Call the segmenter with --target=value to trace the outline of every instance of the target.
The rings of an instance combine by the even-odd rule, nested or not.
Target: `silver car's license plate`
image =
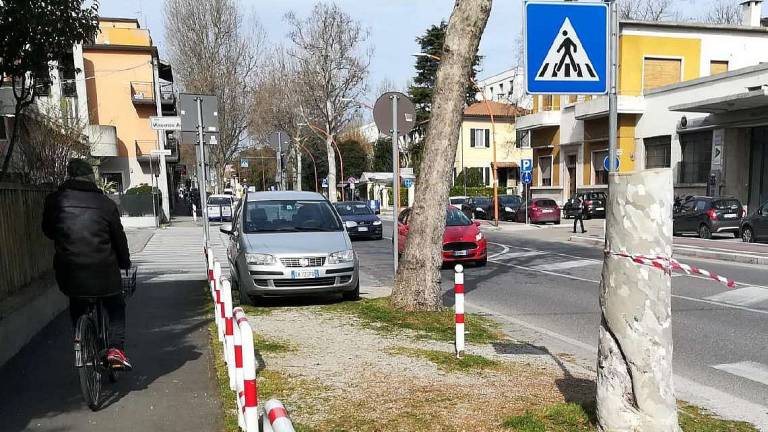
[[[453,255],[456,256],[466,256],[468,255],[468,251],[466,250],[457,250],[459,251],[454,251]]]
[[[319,278],[319,270],[292,270],[291,273],[291,279],[304,279]]]
[[[738,217],[736,214],[723,214],[724,218],[729,219],[734,219]]]
[[[358,227],[358,231],[361,232],[367,232],[368,230],[368,228],[366,227]]]

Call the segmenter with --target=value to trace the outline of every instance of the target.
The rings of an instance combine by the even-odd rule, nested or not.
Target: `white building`
[[[515,67],[494,75],[477,81],[478,88],[482,90],[476,96],[477,101],[482,101],[484,96],[487,100],[516,105],[521,108],[532,110],[533,104],[533,100],[532,96],[526,94],[524,90],[524,69],[521,67]]]

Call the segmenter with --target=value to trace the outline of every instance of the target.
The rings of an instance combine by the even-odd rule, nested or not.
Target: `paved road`
[[[673,280],[673,332],[675,345],[674,364],[678,394],[688,400],[715,408],[724,415],[741,415],[768,427],[768,304],[768,267],[689,259],[683,261],[730,277],[738,281],[736,290],[728,290],[725,286],[699,278],[677,275]],[[524,334],[539,338],[551,352],[570,352],[591,366],[595,362],[599,317],[598,301],[602,254],[599,248],[581,246],[566,242],[547,240],[549,230],[534,230],[511,233],[495,232],[486,233],[491,243],[491,261],[486,268],[468,268],[466,278],[468,307],[504,317]],[[444,291],[451,289],[451,271],[443,271]],[[452,295],[447,291],[443,302],[452,305]],[[391,229],[391,223],[386,223],[385,233]]]
[[[139,289],[129,303],[128,316],[127,352],[135,366],[134,372],[122,376],[118,384],[107,386],[109,397],[107,406],[99,412],[93,413],[83,404],[73,363],[71,329],[66,312],[53,321],[20,353],[0,369],[0,430],[11,432],[31,430],[40,431],[211,431],[220,429],[220,412],[212,373],[208,341],[207,296],[203,286],[205,278],[200,230],[195,228],[159,229],[143,250],[133,255],[133,261],[140,266]],[[145,242],[147,235],[138,235],[133,238]],[[132,250],[141,249],[133,241]]]

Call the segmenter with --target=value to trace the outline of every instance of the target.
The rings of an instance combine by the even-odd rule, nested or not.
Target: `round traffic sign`
[[[610,157],[606,156],[603,162],[603,166],[606,171],[611,172],[611,170],[609,166],[609,158]],[[620,159],[617,157],[615,161],[615,170],[618,171],[620,163]]]
[[[398,136],[403,136],[409,132],[415,127],[416,119],[415,107],[411,100],[404,94],[399,92],[388,92],[381,95],[377,100],[374,106],[373,114],[375,123],[380,133],[388,136],[392,136],[393,120],[392,106],[395,99],[397,99],[397,120]]]
[[[411,188],[413,185],[413,179],[404,179],[403,182],[403,186],[406,188]]]

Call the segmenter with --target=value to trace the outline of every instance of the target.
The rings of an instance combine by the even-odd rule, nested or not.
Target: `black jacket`
[[[116,204],[102,193],[94,183],[70,179],[64,182],[59,189],[46,198],[42,225],[42,229],[46,236],[54,241],[55,247],[54,267],[58,284],[63,294],[76,297],[97,297],[119,294],[121,290],[120,268],[130,268],[131,263],[127,241]]]

